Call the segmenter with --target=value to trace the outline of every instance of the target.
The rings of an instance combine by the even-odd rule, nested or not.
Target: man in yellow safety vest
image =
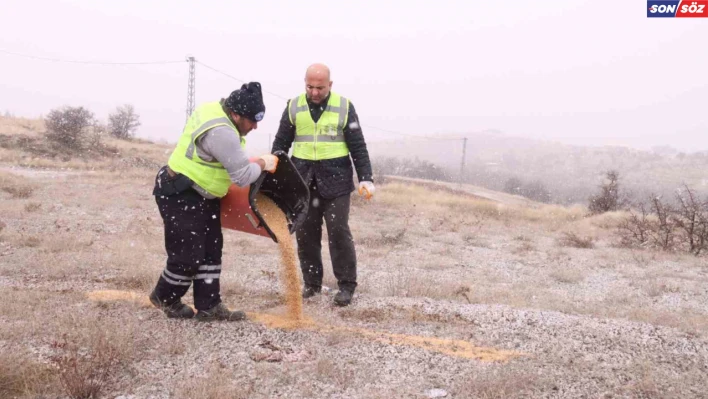
[[[219,280],[220,276],[223,241],[220,214],[220,198],[226,195],[232,183],[242,187],[255,182],[263,170],[273,173],[277,169],[278,158],[270,154],[264,155],[251,164],[244,150],[246,136],[263,118],[265,110],[260,83],[251,82],[232,92],[228,98],[203,104],[197,107],[188,120],[180,138],[167,164],[158,171],[153,191],[164,225],[165,244],[167,253],[167,263],[153,291],[149,296],[150,301],[170,318],[190,318],[195,316],[194,311],[180,300],[193,285],[194,303],[197,312],[195,318],[202,321],[219,320],[237,321],[245,319],[245,312],[229,310],[221,301]]]
[[[350,195],[354,188],[352,160],[356,170],[359,183],[359,193],[369,200],[374,193],[372,170],[365,140],[353,104],[347,99],[331,90],[330,70],[324,65],[315,63],[307,69],[305,78],[306,92],[289,100],[281,119],[279,129],[274,140],[272,151],[289,151],[292,145],[292,160],[311,191],[311,202],[306,220],[296,232],[299,259],[304,281],[303,297],[308,298],[321,292],[323,273],[321,247],[323,218],[327,228],[333,272],[338,281],[339,292],[335,295],[334,304],[341,306],[350,305],[357,283],[357,264],[355,248],[349,225]]]

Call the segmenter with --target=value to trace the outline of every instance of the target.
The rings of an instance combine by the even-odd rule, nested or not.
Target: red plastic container
[[[271,238],[277,244],[277,238],[260,214],[255,197],[260,193],[272,199],[284,212],[288,220],[288,227],[291,234],[304,222],[308,211],[310,194],[307,186],[289,157],[285,152],[279,151],[273,154],[279,157],[279,162],[275,173],[263,172],[257,181],[247,187],[239,187],[232,184],[226,196],[221,199],[221,225],[225,228]],[[251,162],[255,162],[258,158],[252,158]]]

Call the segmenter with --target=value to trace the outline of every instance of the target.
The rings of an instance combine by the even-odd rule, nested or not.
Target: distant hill
[[[525,183],[540,183],[549,190],[552,203],[584,203],[602,181],[606,170],[614,169],[620,172],[620,183],[633,198],[644,198],[650,194],[671,196],[675,190],[685,183],[700,193],[708,195],[708,152],[687,154],[676,151],[668,147],[647,151],[617,146],[589,147],[567,145],[553,142],[509,136],[496,132],[468,135],[466,161],[462,181],[501,191],[510,179],[515,178]],[[368,146],[373,160],[389,157],[412,160],[417,159],[430,162],[443,168],[448,179],[459,182],[462,153],[462,141],[441,136],[440,141],[415,139],[373,143]]]

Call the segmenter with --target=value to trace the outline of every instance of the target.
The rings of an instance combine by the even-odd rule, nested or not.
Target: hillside
[[[509,136],[499,133],[478,133],[468,135],[464,181],[491,189],[502,190],[508,180],[515,177],[525,182],[540,181],[551,193],[553,202],[565,204],[586,203],[589,196],[594,193],[606,170],[614,169],[620,172],[623,186],[633,198],[642,199],[651,194],[672,196],[674,191],[685,183],[703,194],[708,194],[708,152],[685,154],[666,148],[659,148],[651,152],[616,146],[594,147],[573,146],[552,142]],[[458,181],[462,154],[462,141],[411,139],[391,142],[379,142],[368,146],[373,157],[397,157],[403,159],[421,159],[446,168],[453,179]]]
[[[357,248],[360,285],[350,308],[332,306],[332,289],[303,303],[310,324],[298,329],[286,324],[277,245],[267,238],[224,230],[222,297],[231,308],[246,310],[249,320],[237,324],[170,320],[146,301],[165,263],[163,227],[151,190],[157,167],[165,162],[172,148],[141,141],[125,142],[104,138],[99,152],[72,154],[52,153],[42,136],[41,122],[0,118],[0,297],[7,299],[0,309],[0,398],[64,398],[86,386],[96,387],[101,398],[261,398],[284,397],[331,398],[571,398],[704,398],[708,369],[708,276],[705,257],[620,246],[616,231],[623,212],[589,217],[586,208],[540,204],[487,189],[394,178],[378,185],[376,197],[370,203],[352,196],[351,226]],[[323,245],[326,286],[335,287],[327,245]]]

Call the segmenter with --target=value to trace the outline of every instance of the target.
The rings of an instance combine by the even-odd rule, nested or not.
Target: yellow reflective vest
[[[331,91],[326,107],[316,124],[312,118],[305,93],[289,101],[289,120],[296,128],[296,133],[293,143],[293,156],[302,159],[315,161],[343,157],[349,155],[349,150],[346,144],[343,131],[348,119],[349,101],[345,98]]]
[[[224,111],[220,102],[209,102],[197,107],[188,120],[176,147],[169,159],[168,166],[174,171],[185,175],[209,193],[220,198],[226,195],[231,184],[229,174],[220,162],[208,162],[199,158],[196,148],[196,140],[209,129],[219,126],[227,126],[231,128],[236,136],[240,138],[241,146],[245,149],[245,139],[241,137],[237,129]]]

